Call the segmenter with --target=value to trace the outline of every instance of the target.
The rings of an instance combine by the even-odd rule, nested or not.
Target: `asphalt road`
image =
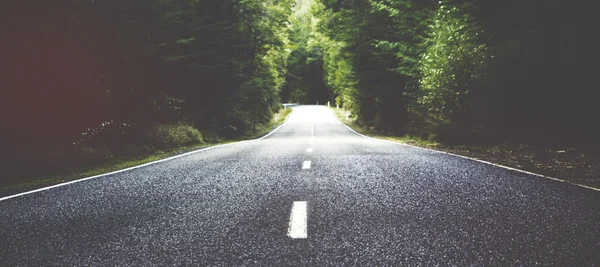
[[[298,106],[285,124],[266,138],[217,147],[135,169],[53,188],[0,201],[0,265],[7,266],[433,266],[521,266],[544,265],[569,266],[600,266],[600,192],[509,170],[454,156],[362,137],[343,126],[325,106]]]

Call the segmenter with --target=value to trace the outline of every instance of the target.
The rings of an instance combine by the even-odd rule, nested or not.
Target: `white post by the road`
[[[339,105],[336,105],[336,109],[339,109]]]
[[[346,121],[349,120],[350,111],[346,111]]]
[[[328,107],[330,107],[330,101],[328,101],[327,104]]]

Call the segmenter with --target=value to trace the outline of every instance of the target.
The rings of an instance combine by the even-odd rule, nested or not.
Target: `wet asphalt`
[[[600,192],[441,153],[362,137],[342,125],[328,108],[320,106],[297,106],[284,125],[264,138],[216,147],[131,170],[53,188],[0,201],[0,266],[536,266],[600,266]],[[306,201],[307,238],[294,239],[287,236],[293,201]],[[302,169],[303,161],[311,161],[310,169]]]

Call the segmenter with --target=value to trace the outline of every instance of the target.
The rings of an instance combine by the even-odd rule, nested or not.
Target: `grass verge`
[[[280,110],[273,117],[269,123],[262,125],[257,125],[257,131],[249,133],[243,136],[230,140],[200,144],[193,144],[165,150],[158,150],[148,156],[133,158],[115,159],[90,168],[85,168],[51,174],[45,177],[36,178],[26,182],[10,185],[0,188],[0,197],[16,194],[61,183],[67,182],[111,172],[128,168],[159,160],[185,153],[204,148],[217,145],[258,138],[266,134],[284,122],[292,110],[288,107]]]
[[[274,114],[270,122],[266,124],[262,125],[257,125],[256,131],[245,136],[239,138],[233,139],[236,141],[258,138],[268,133],[283,123],[286,119],[288,115],[292,112],[292,108],[284,108],[279,110],[276,114]]]
[[[453,146],[409,135],[401,136],[384,135],[372,128],[358,124],[355,117],[350,117],[347,121],[343,109],[331,108],[340,121],[361,134],[373,137],[430,149],[442,151],[486,161],[514,168],[536,173],[595,188],[600,189],[600,156],[582,152],[574,148],[566,147],[540,148],[526,143],[509,141],[494,145],[486,146],[463,145]]]

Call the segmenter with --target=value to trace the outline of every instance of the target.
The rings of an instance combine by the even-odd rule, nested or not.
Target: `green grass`
[[[362,134],[377,138],[382,139],[423,147],[431,148],[435,148],[441,146],[441,144],[435,141],[424,139],[416,136],[406,135],[402,136],[386,135],[370,127],[365,126],[358,123],[356,117],[350,117],[347,121],[345,115],[345,111],[342,109],[337,109],[334,107],[330,107],[334,112],[340,121],[356,131]]]
[[[30,189],[42,187],[78,179],[115,171],[131,167],[166,158],[212,145],[217,145],[216,144],[194,144],[173,149],[167,150],[161,150],[155,151],[152,155],[138,158],[122,159],[116,159],[91,168],[84,168],[72,171],[49,175],[47,177],[36,179],[18,184],[8,186],[2,189],[2,191],[12,191],[20,189]]]
[[[273,115],[273,117],[270,122],[264,125],[261,125],[257,126],[257,130],[256,132],[251,134],[247,137],[244,139],[253,138],[257,138],[264,135],[273,130],[273,129],[281,124],[286,120],[287,116],[291,113],[292,109],[288,108],[282,108],[284,109],[280,109],[277,113]]]
[[[181,39],[176,41],[177,44],[188,44],[196,40],[195,39],[194,37],[189,37],[191,38]]]
[[[119,159],[115,159],[97,166],[89,168],[84,168],[47,175],[47,176],[34,179],[22,183],[6,186],[0,189],[0,195],[7,195],[49,186],[56,184],[80,179],[124,169],[163,159],[177,155],[212,146],[236,142],[243,140],[254,139],[264,135],[271,131],[276,127],[283,123],[292,110],[288,108],[279,110],[273,117],[271,121],[264,125],[258,125],[256,132],[247,134],[232,140],[226,140],[218,142],[207,143],[199,142],[175,148],[162,150],[158,150],[147,156],[135,158]]]

